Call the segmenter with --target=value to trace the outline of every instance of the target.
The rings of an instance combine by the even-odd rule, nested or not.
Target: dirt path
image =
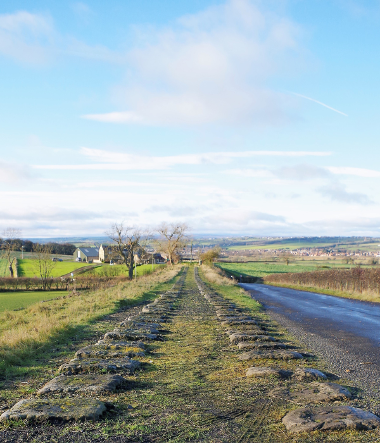
[[[0,440],[6,442],[177,442],[272,442],[376,442],[380,441],[380,434],[377,430],[364,432],[350,431],[314,432],[310,434],[295,435],[287,432],[281,420],[288,411],[296,407],[286,394],[272,394],[279,389],[284,391],[295,388],[294,379],[277,377],[261,378],[246,378],[246,371],[253,363],[238,359],[242,353],[236,346],[232,346],[226,332],[226,328],[216,316],[216,308],[199,290],[192,267],[189,269],[185,283],[168,316],[168,321],[163,324],[163,340],[150,342],[146,357],[139,357],[143,367],[133,375],[126,376],[129,384],[111,393],[94,396],[115,406],[105,417],[96,422],[33,425],[25,426],[24,422],[14,423],[8,428],[0,430]],[[251,303],[252,308],[237,309],[238,315],[253,316],[265,333],[270,334],[279,342],[285,343],[296,350],[293,344],[287,341],[287,335],[271,324],[265,314],[258,312],[253,302],[237,288],[233,286],[226,299],[235,303],[238,308],[241,301]],[[267,365],[293,372],[300,362],[290,360],[278,361],[269,359],[259,359],[254,365],[261,366]],[[302,361],[304,366],[317,365],[316,359],[306,358]],[[209,294],[222,298],[206,285]],[[107,329],[111,326],[108,318]],[[115,315],[118,322],[122,319]],[[350,402],[357,406],[361,403]]]

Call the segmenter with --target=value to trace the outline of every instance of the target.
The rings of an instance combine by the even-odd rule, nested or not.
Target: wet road
[[[241,284],[242,287],[251,293],[252,297],[261,302],[270,315],[283,326],[287,328],[291,334],[327,363],[330,370],[339,376],[352,381],[363,390],[368,402],[368,406],[378,405],[380,398],[380,303],[363,302],[326,295],[258,284]],[[375,402],[370,400],[376,397]]]
[[[380,341],[380,304],[347,299],[326,295],[264,285],[250,284],[241,284],[246,290],[255,290],[255,298],[263,304],[268,309],[288,317],[294,321],[301,322],[306,324],[315,320],[321,321],[325,324],[329,324],[332,329],[336,329],[341,332],[345,331],[367,339],[373,340],[374,344],[378,345]]]

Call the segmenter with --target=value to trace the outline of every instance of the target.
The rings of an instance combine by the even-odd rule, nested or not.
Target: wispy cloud
[[[6,162],[0,160],[0,182],[3,183],[18,185],[17,184],[21,181],[27,180],[31,178],[30,174],[28,172],[25,167],[19,165],[13,164]]]
[[[90,170],[153,170],[168,169],[172,167],[180,165],[223,164],[229,164],[233,159],[246,158],[250,158],[260,156],[292,157],[321,156],[327,156],[332,153],[317,151],[255,151],[221,152],[215,152],[196,154],[186,154],[170,156],[159,156],[139,155],[126,153],[114,152],[88,148],[82,148],[81,152],[84,157],[91,159],[94,163],[84,164],[34,165],[35,169]]]
[[[120,106],[117,112],[86,114],[84,118],[107,122],[164,126],[179,125],[196,125],[222,123],[232,125],[280,125],[288,120],[286,109],[289,99],[286,95],[271,90],[266,84],[269,79],[284,72],[296,63],[302,35],[299,26],[274,8],[266,10],[264,3],[247,0],[229,0],[225,3],[211,7],[199,13],[182,17],[170,27],[158,29],[139,27],[134,48],[128,54],[128,80],[114,91]]]
[[[273,171],[273,175],[281,179],[290,180],[304,181],[330,177],[330,172],[323,168],[312,165],[306,164],[300,164],[298,165],[282,167]]]
[[[54,31],[52,21],[49,16],[40,14],[33,14],[26,11],[21,11],[11,14],[0,14],[0,54],[4,55],[21,62],[31,64],[36,64],[45,63],[48,58],[52,42],[54,38]]]
[[[292,93],[292,94],[297,96],[311,101],[321,105],[333,111],[345,116],[349,116],[347,114],[336,109],[324,103],[309,97],[293,92]]]
[[[330,183],[329,185],[319,188],[318,191],[322,196],[327,197],[333,201],[344,203],[353,204],[366,205],[373,204],[373,202],[365,193],[351,192],[347,191],[345,186],[339,183]]]
[[[349,175],[363,177],[380,177],[380,171],[362,168],[350,167],[326,167],[327,170],[334,174],[341,175]]]

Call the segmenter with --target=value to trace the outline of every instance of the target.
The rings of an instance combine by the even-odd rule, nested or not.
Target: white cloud
[[[89,114],[84,118],[119,123],[137,123],[152,125],[194,125],[216,123],[260,125],[280,124],[288,119],[284,108],[292,99],[285,94],[274,92],[267,86],[267,80],[290,69],[296,61],[300,35],[297,25],[284,17],[265,10],[261,3],[260,10],[255,2],[248,0],[228,0],[225,4],[212,7],[200,13],[180,18],[172,27],[153,31],[152,28],[140,29],[141,41],[136,43],[136,48],[129,53],[128,81],[115,91],[123,111],[103,114]]]
[[[33,167],[37,169],[88,170],[153,170],[168,169],[176,165],[229,164],[233,159],[246,158],[261,156],[293,157],[318,156],[329,156],[330,152],[306,151],[248,151],[226,152],[213,152],[197,154],[186,154],[170,156],[158,156],[140,155],[117,152],[112,152],[96,149],[82,147],[80,152],[95,163],[88,164],[44,165],[36,165]]]
[[[47,59],[49,54],[49,50],[54,36],[54,32],[51,20],[49,16],[38,14],[34,14],[24,11],[20,11],[12,14],[0,14],[0,53],[21,62],[33,64],[44,63]]]
[[[364,205],[368,205],[373,203],[371,199],[364,193],[352,192],[347,191],[345,186],[339,183],[330,183],[329,185],[319,188],[319,192],[322,196],[327,197],[333,201],[336,201],[342,203],[355,204]]]
[[[341,175],[349,175],[363,177],[380,177],[380,171],[362,168],[350,167],[326,167],[327,170],[334,174]]]
[[[330,177],[330,173],[323,168],[307,164],[300,164],[298,165],[282,167],[274,171],[273,170],[273,175],[281,179],[303,181]]]
[[[25,168],[19,165],[11,164],[7,162],[0,161],[0,182],[10,184],[17,185],[21,181],[29,179],[30,177],[29,173],[27,172]]]
[[[273,175],[269,170],[263,169],[229,169],[231,170],[226,170],[222,172],[230,175],[234,175],[242,177],[272,177]]]

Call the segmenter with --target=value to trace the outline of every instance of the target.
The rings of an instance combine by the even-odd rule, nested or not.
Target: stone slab
[[[257,325],[257,323],[255,320],[251,319],[241,320],[233,319],[229,318],[231,319],[224,319],[221,323],[221,324],[226,326],[241,325]]]
[[[104,340],[117,340],[124,339],[137,341],[138,340],[157,340],[158,338],[158,334],[152,334],[135,331],[130,331],[124,330],[123,332],[119,331],[115,331],[107,332],[104,336]]]
[[[293,400],[299,403],[316,403],[334,401],[345,401],[351,398],[351,394],[347,389],[342,386],[338,384],[332,383],[326,383],[312,382],[308,387],[297,392],[292,393]]]
[[[290,375],[289,371],[282,370],[269,367],[251,367],[247,369],[246,374],[247,377],[266,377],[270,376],[283,377],[287,377]]]
[[[158,330],[162,328],[162,326],[158,323],[151,323],[140,321],[124,320],[124,321],[120,323],[120,327],[126,327],[130,329],[134,329],[145,328],[143,327],[156,329]]]
[[[102,345],[97,344],[93,345],[90,345],[77,351],[74,356],[79,359],[85,358],[98,357],[105,358],[132,357],[141,357],[145,356],[145,352],[139,347],[132,347],[126,346],[124,347],[118,346],[118,348],[107,345]]]
[[[40,399],[30,399],[22,400],[17,403],[9,410],[3,413],[0,417],[0,422],[11,419],[44,420],[53,420],[68,421],[73,420],[77,421],[92,420],[96,420],[100,418],[107,409],[107,406],[102,402],[98,400],[90,398],[86,399],[82,398],[65,398],[63,399],[52,399],[48,400]]]
[[[241,350],[245,350],[266,349],[286,349],[287,345],[283,343],[275,342],[265,342],[258,341],[254,342],[242,342],[237,344],[237,345]]]
[[[119,375],[107,374],[88,374],[84,375],[67,376],[63,375],[56,377],[43,386],[37,393],[40,395],[43,394],[63,392],[63,393],[84,392],[103,392],[105,391],[110,392],[114,391],[117,387],[126,382],[124,378]]]
[[[128,347],[135,348],[139,348],[143,350],[147,347],[145,345],[143,342],[139,341],[131,341],[133,342],[127,341],[118,341],[106,340],[100,339],[95,345],[103,346],[107,348],[108,349],[118,349]]]
[[[135,370],[142,364],[138,361],[127,358],[120,358],[118,359],[73,359],[68,363],[64,364],[59,368],[59,372],[65,375],[73,375],[81,373],[95,372],[99,371],[114,372],[125,372],[129,374],[134,374]]]
[[[282,421],[288,431],[294,433],[316,431],[314,430],[331,431],[347,429],[367,430],[376,428],[380,426],[380,418],[372,413],[356,408],[349,406],[329,406],[327,407],[321,407],[313,409],[309,408],[301,408],[290,412],[283,417]]]
[[[271,359],[284,360],[297,359],[301,359],[304,357],[299,353],[294,351],[284,350],[253,350],[240,355],[238,359],[243,361],[255,359]]]
[[[276,340],[272,337],[266,335],[260,334],[252,334],[238,333],[234,333],[230,335],[229,336],[230,342],[233,344],[238,344],[238,343],[247,341],[248,342],[252,342],[260,340],[265,341],[263,340],[270,341],[271,338],[273,342],[274,341]]]
[[[316,369],[312,368],[297,368],[294,372],[292,377],[300,381],[311,381],[321,379],[327,379],[327,376],[322,372]]]

